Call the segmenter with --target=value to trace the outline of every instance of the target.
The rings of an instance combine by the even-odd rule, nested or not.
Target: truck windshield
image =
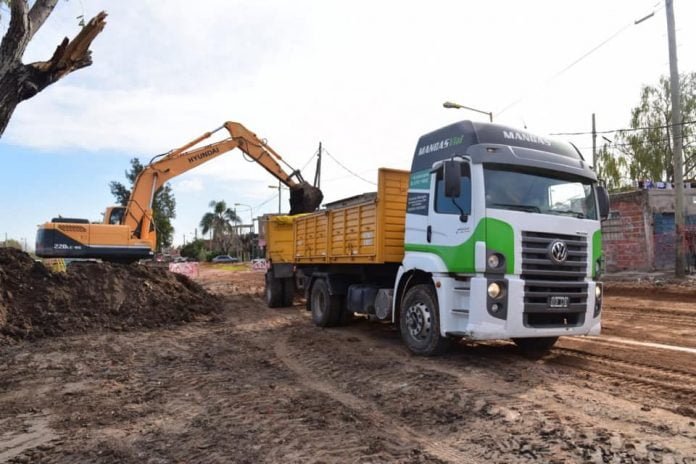
[[[484,167],[484,177],[486,193],[486,207],[544,214],[561,215],[579,218],[597,220],[597,214],[594,190],[589,180],[571,180],[546,174],[515,171],[504,168]]]

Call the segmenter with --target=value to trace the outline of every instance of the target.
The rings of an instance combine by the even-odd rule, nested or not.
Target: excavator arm
[[[299,170],[294,170],[279,154],[240,123],[228,121],[215,130],[205,133],[181,147],[153,158],[137,177],[124,216],[123,223],[130,226],[134,236],[143,239],[150,239],[152,220],[152,202],[156,191],[169,180],[236,148],[242,151],[290,189],[290,215],[311,212],[317,209],[323,199],[322,191],[303,180]],[[229,133],[229,138],[198,148],[191,148],[210,137],[215,133],[225,128]],[[281,164],[291,171],[287,174]]]

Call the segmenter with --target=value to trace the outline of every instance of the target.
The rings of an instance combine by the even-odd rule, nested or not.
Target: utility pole
[[[321,170],[322,148],[322,144],[320,141],[318,150],[316,167],[315,174],[314,183],[314,187],[319,188],[320,188],[321,176]]]
[[[597,161],[596,140],[597,136],[596,127],[595,113],[592,113],[592,154],[593,168],[597,173]]]
[[[680,279],[685,276],[686,262],[685,258],[684,227],[684,192],[682,146],[682,118],[680,96],[679,74],[678,69],[675,24],[673,4],[673,0],[665,0],[668,35],[670,74],[671,100],[672,111],[671,117],[674,172],[675,192],[675,227],[676,237],[675,276]]]

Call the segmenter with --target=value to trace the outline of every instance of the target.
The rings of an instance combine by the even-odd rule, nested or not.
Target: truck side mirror
[[[610,201],[609,196],[607,191],[605,187],[598,185],[596,189],[598,199],[599,211],[601,220],[605,220],[609,217]]]
[[[452,160],[447,160],[443,162],[444,196],[450,198],[458,198],[461,193],[461,165],[459,162]]]

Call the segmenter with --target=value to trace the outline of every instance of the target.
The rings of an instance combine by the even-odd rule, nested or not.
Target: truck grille
[[[537,232],[522,232],[522,277],[525,281],[524,294],[524,324],[529,327],[570,327],[579,326],[584,323],[587,301],[588,285],[584,280],[587,274],[587,241],[585,237]],[[556,239],[566,243],[568,253],[565,262],[557,263],[550,258],[548,248]],[[552,297],[563,300],[566,304],[562,307],[553,307],[551,303]]]

